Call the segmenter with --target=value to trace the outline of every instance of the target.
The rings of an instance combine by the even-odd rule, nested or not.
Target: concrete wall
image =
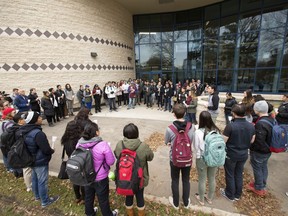
[[[22,88],[28,91],[31,87],[35,87],[39,95],[42,96],[42,91],[61,83],[63,87],[66,83],[70,83],[73,89],[77,90],[80,84],[88,84],[93,86],[96,83],[103,86],[106,81],[133,78],[135,77],[134,65],[134,41],[132,16],[127,10],[117,3],[111,0],[14,0],[1,0],[0,11],[0,89],[10,93],[14,87]],[[91,57],[90,52],[95,52],[99,55],[95,58]],[[129,56],[132,60],[128,61]]]

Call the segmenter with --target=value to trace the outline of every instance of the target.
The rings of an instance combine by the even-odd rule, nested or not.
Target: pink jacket
[[[77,146],[76,144],[76,148],[80,146],[87,149],[92,147],[92,151],[94,163],[94,166],[95,172],[100,171],[98,173],[95,180],[98,181],[105,179],[108,175],[110,170],[110,166],[114,164],[115,160],[114,154],[113,153],[110,147],[106,141],[101,141],[103,140],[99,137],[95,137],[89,140],[85,140],[82,138],[79,140]],[[102,166],[99,170],[99,168],[102,164]]]

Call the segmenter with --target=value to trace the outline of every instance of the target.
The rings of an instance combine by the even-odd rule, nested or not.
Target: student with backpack
[[[205,204],[204,200],[210,204],[212,204],[212,199],[213,201],[216,185],[215,177],[217,169],[220,164],[215,163],[214,167],[209,163],[213,161],[208,161],[209,155],[206,153],[208,149],[207,145],[211,145],[211,143],[206,143],[212,133],[216,132],[214,139],[220,140],[220,146],[221,144],[221,137],[219,128],[215,124],[212,119],[211,114],[207,111],[202,111],[199,116],[199,129],[195,130],[194,148],[196,152],[196,166],[198,174],[198,193],[195,194],[195,197],[199,204],[203,206]],[[223,151],[223,146],[222,146],[220,154],[215,156],[218,160],[223,160],[223,164],[224,166],[225,156],[226,155]],[[206,185],[206,180],[208,176],[209,191],[207,196],[205,195]],[[223,145],[225,145],[223,138],[222,139]],[[211,154],[211,151],[208,153]],[[225,148],[224,151],[225,152]]]
[[[85,127],[81,137],[76,146],[76,150],[81,147],[87,150],[90,150],[92,154],[95,173],[97,174],[94,181],[90,184],[85,186],[85,214],[88,216],[95,216],[98,210],[98,209],[94,207],[95,193],[97,196],[102,215],[109,216],[118,216],[118,209],[111,211],[109,201],[109,182],[108,175],[110,168],[110,166],[114,164],[115,158],[111,149],[108,143],[101,139],[98,125],[93,122],[89,122]],[[68,161],[67,164],[68,167]]]
[[[232,122],[225,127],[223,134],[224,139],[226,143],[227,149],[227,155],[224,166],[225,172],[226,188],[220,188],[221,195],[230,201],[235,201],[239,200],[242,194],[243,180],[243,172],[245,163],[248,158],[248,150],[250,147],[251,143],[253,143],[255,138],[255,132],[254,125],[248,122],[245,117],[246,107],[244,104],[235,104],[232,108],[231,112],[234,118]]]
[[[122,172],[119,164],[123,155],[125,150],[129,150],[133,153],[136,152],[136,158],[137,156],[140,168],[143,172],[143,176],[144,180],[142,187],[141,186],[137,187],[135,194],[126,196],[125,201],[126,211],[128,216],[134,216],[133,204],[133,200],[134,196],[136,197],[138,213],[139,216],[144,216],[145,214],[144,192],[144,188],[148,185],[149,181],[148,162],[153,160],[154,154],[148,145],[140,141],[138,127],[132,123],[130,123],[124,127],[123,132],[124,139],[118,142],[115,149],[114,153],[117,159],[118,159],[117,166],[116,170],[118,170],[116,182],[120,180],[119,175]],[[137,178],[136,181],[138,180],[138,184],[142,184]],[[130,181],[133,181],[132,177]],[[138,175],[135,176],[138,178]]]
[[[182,177],[183,193],[182,197],[183,197],[184,208],[189,208],[190,204],[190,172],[192,164],[192,142],[194,138],[194,133],[195,127],[189,122],[185,122],[184,116],[186,111],[186,107],[182,104],[175,104],[173,108],[173,112],[176,119],[166,130],[165,135],[165,144],[171,146],[169,155],[170,159],[170,169],[172,184],[171,183],[172,194],[172,198],[170,195],[169,200],[170,204],[172,205],[174,209],[178,210],[180,201],[179,198],[179,177],[181,172]]]

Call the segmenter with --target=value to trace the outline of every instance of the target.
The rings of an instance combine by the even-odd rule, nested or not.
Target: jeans
[[[185,206],[187,206],[189,202],[188,200],[190,196],[190,172],[191,166],[187,167],[178,167],[174,166],[172,161],[170,161],[170,167],[172,183],[171,184],[173,199],[174,204],[177,208],[179,205],[179,180],[180,172],[181,170],[182,178],[182,185],[183,193],[182,198]]]
[[[195,125],[196,121],[196,113],[187,113],[186,111],[185,120],[187,120],[189,122],[194,123]]]
[[[116,110],[115,99],[116,98],[110,98],[108,99],[109,103],[110,110],[114,109],[115,110]]]
[[[163,106],[163,96],[162,95],[158,95],[157,100],[158,100],[158,104],[157,102],[159,108],[162,108]]]
[[[66,103],[68,111],[68,114],[73,114],[73,107],[74,101],[72,100],[67,100]]]
[[[129,101],[129,93],[124,93],[123,96],[124,105],[128,105]]]
[[[48,190],[48,165],[43,165],[45,166],[33,167],[32,168],[32,190],[34,194],[36,200],[40,199],[42,205],[47,205],[49,201]]]
[[[137,207],[140,208],[144,207],[145,203],[144,202],[144,188],[143,188],[140,190],[133,196],[126,196],[125,205],[128,206],[128,207],[133,205],[133,199],[135,195],[136,199],[137,203]]]
[[[251,165],[253,169],[254,179],[255,180],[254,184],[254,188],[257,190],[261,190],[265,189],[267,183],[268,173],[268,159],[270,158],[271,154],[272,153],[264,154],[252,151],[250,151],[250,157]]]
[[[225,165],[224,166],[225,170],[225,174],[226,186],[225,193],[228,198],[232,200],[235,198],[240,198],[242,194],[243,182],[243,173],[244,167],[246,160],[239,161],[235,161],[227,157],[225,161]]]
[[[85,186],[85,214],[88,216],[95,216],[94,207],[95,193],[96,193],[98,200],[99,205],[103,216],[113,216],[113,214],[110,208],[109,199],[109,182],[108,177],[104,179],[99,181],[97,181],[92,184],[88,186]]]
[[[134,108],[135,106],[135,98],[129,98],[129,103],[128,108]]]
[[[215,191],[216,184],[215,179],[216,174],[218,167],[207,167],[207,166],[202,158],[198,159],[197,157],[196,162],[196,166],[198,174],[199,181],[198,182],[198,191],[200,198],[201,201],[204,201],[204,196],[206,188],[206,181],[208,175],[209,190],[208,197],[211,201],[213,199]]]
[[[85,102],[86,108],[89,109],[90,112],[92,107],[92,102]]]
[[[146,95],[146,101],[147,107],[152,107],[152,95],[148,95],[150,94]]]
[[[167,110],[171,111],[171,98],[169,97],[165,97],[165,110]]]

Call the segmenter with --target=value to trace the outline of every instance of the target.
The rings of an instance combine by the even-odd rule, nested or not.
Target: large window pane
[[[288,35],[286,32],[285,39],[285,43],[283,57],[283,61],[282,65],[284,66],[288,66]],[[288,28],[286,31],[288,32]]]
[[[165,32],[162,32],[162,41],[165,42],[173,42],[173,31],[169,31]]]
[[[229,34],[233,34],[237,33],[237,16],[229,16],[231,17],[226,17],[221,19],[220,32],[220,36],[226,35]]]
[[[244,70],[240,70],[233,72],[236,73],[237,73],[237,78],[238,76],[237,83],[237,87],[236,91],[240,91],[242,92],[248,89],[253,89],[254,84],[254,80],[255,70],[253,69],[242,69]]]
[[[205,22],[205,37],[216,37],[218,36],[219,28],[219,19],[216,20],[208,21]]]
[[[221,4],[222,6],[221,11],[221,15],[224,16],[237,14],[238,13],[239,1],[225,1]]]
[[[255,82],[254,91],[265,92],[276,92],[277,88],[278,78],[280,74],[278,69],[271,68],[273,69],[261,69],[256,71],[256,77]]]
[[[157,28],[151,28],[150,31],[150,42],[152,43],[156,43],[161,42],[161,29]]]
[[[224,37],[220,37],[219,44],[219,56],[218,65],[220,69],[223,68],[234,68],[234,56],[236,45],[236,35],[228,35]]]
[[[174,46],[174,70],[176,73],[181,72],[183,72],[186,76],[187,70],[187,43],[175,43]]]
[[[162,14],[161,17],[162,26],[173,26],[174,22],[174,12],[172,15],[172,13],[170,14]]]
[[[243,11],[247,11],[255,9],[260,9],[262,2],[262,0],[241,0],[241,9],[240,7],[241,12]]]
[[[173,43],[163,43],[162,46],[162,70],[165,71],[172,71],[173,59]]]
[[[279,92],[286,92],[287,94],[288,90],[288,68],[283,68],[281,72],[281,74],[279,86]]]
[[[178,24],[187,23],[188,19],[188,12],[186,11],[182,12],[177,12],[176,15],[175,19],[176,25]]]
[[[258,55],[257,66],[260,67],[275,67],[275,66],[279,67],[281,63],[281,59],[283,46],[284,32],[284,28],[273,28],[275,29],[265,30],[260,32],[260,41]]]
[[[264,29],[268,29],[278,27],[285,27],[286,22],[287,18],[287,10],[279,10],[281,11],[276,11],[270,12],[268,11],[263,13],[262,18],[261,28]]]
[[[200,40],[197,40],[189,42],[188,53],[188,62],[187,64],[188,72],[191,73],[191,71],[198,70],[202,68],[202,62],[201,51],[201,47],[202,45]]]
[[[209,39],[209,38],[204,40],[204,65],[203,65],[205,69],[216,69],[217,63],[217,56],[218,40],[216,39]]]
[[[201,39],[202,29],[200,24],[196,24],[191,26],[188,28],[188,40],[190,40]]]
[[[150,27],[159,27],[157,28],[161,27],[161,16],[158,14],[154,14],[156,15],[150,15]]]
[[[178,42],[179,41],[187,41],[187,26],[180,26],[182,27],[177,27],[174,32],[174,41]]]
[[[138,32],[139,36],[138,34],[138,39],[137,43],[143,44],[144,43],[149,43],[150,39],[150,35],[149,37],[150,34],[149,29],[139,29],[139,34]]]
[[[219,18],[220,16],[220,4],[214,4],[216,5],[207,6],[205,9],[205,20],[209,20]]]
[[[217,86],[217,90],[220,91],[225,91],[223,92],[231,91],[231,86],[232,82],[231,82],[233,75],[233,70],[220,70],[218,71]]]
[[[140,45],[140,67],[141,71],[147,71],[160,70],[161,60],[161,54],[160,50],[161,50],[160,44],[154,44],[152,45],[148,44],[146,45]]]
[[[250,13],[241,15],[240,17],[239,24],[239,31],[240,33],[250,31],[258,30],[260,27],[261,15],[261,11],[257,11],[257,12]]]
[[[239,67],[242,68],[246,68],[250,67],[254,68],[256,65],[256,59],[258,43],[258,32],[250,32],[252,33],[247,33],[241,34],[240,42],[240,46],[239,63],[240,61]]]
[[[203,77],[204,83],[208,83],[209,85],[214,84],[216,84],[216,70],[204,70],[203,73]]]

